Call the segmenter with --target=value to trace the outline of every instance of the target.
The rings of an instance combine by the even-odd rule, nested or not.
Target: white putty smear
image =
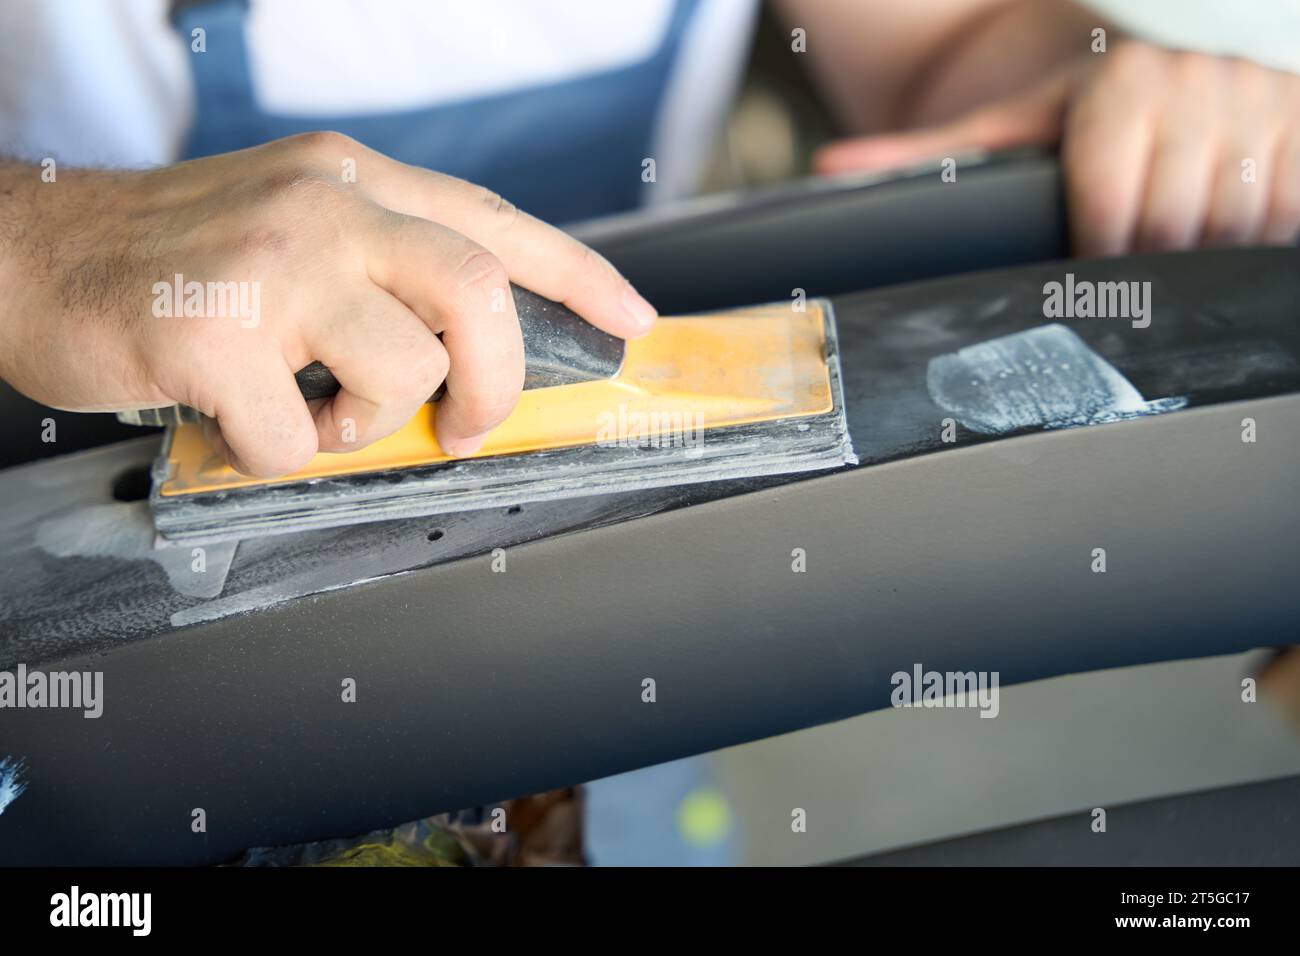
[[[0,815],[15,800],[25,792],[28,783],[24,780],[25,766],[21,760],[7,757],[0,759]]]
[[[990,340],[930,359],[927,371],[927,388],[933,401],[969,429],[980,434],[997,435],[1034,427],[1059,427],[1103,423],[1173,410],[1185,406],[1185,397],[1148,402],[1122,374],[1088,346],[1073,330],[1057,322]]]

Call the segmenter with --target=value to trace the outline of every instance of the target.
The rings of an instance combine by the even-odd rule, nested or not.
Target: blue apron
[[[327,128],[345,133],[374,149],[402,161],[458,176],[491,188],[524,209],[548,221],[565,222],[629,209],[641,204],[643,159],[650,156],[651,137],[678,50],[699,0],[676,0],[664,41],[649,58],[627,66],[548,85],[427,108],[380,114],[299,117],[264,112],[254,97],[244,27],[248,0],[208,0],[176,4],[172,18],[190,50],[191,31],[199,26],[206,31],[206,53],[190,52],[196,95],[196,120],[183,155],[190,158],[241,149],[294,134]]]

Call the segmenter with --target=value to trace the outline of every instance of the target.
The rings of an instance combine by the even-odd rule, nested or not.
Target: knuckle
[[[1232,57],[1225,61],[1228,75],[1237,91],[1261,98],[1272,91],[1273,73],[1241,57]]]
[[[1170,66],[1167,56],[1179,56],[1183,54],[1167,54],[1155,47],[1148,44],[1137,42],[1125,42],[1115,49],[1110,62],[1111,68],[1115,75],[1123,80],[1139,82],[1147,80],[1154,72]]]
[[[608,280],[622,279],[610,263],[590,247],[566,236],[564,240],[571,254],[563,258],[568,263],[565,269],[567,284],[575,288],[586,286],[599,285]]]
[[[607,271],[610,267],[607,261],[590,247],[584,243],[577,243],[577,253],[576,257],[577,267],[582,273],[587,274]]]
[[[495,255],[483,248],[475,248],[467,253],[455,270],[455,276],[458,289],[462,291],[473,291],[498,289],[508,287],[509,277],[504,265]]]
[[[478,191],[477,198],[480,207],[486,210],[495,228],[502,230],[510,229],[520,218],[520,210],[511,202],[498,193],[486,188],[476,187]]]
[[[1201,73],[1211,64],[1217,62],[1194,51],[1186,50],[1174,50],[1162,54],[1171,68],[1177,73]]]
[[[361,147],[358,141],[343,133],[331,130],[321,130],[299,134],[288,138],[285,143],[293,152],[310,160],[325,161],[332,162],[349,153],[353,153]]]
[[[1226,79],[1223,72],[1224,65],[1220,60],[1190,51],[1174,51],[1162,54],[1166,60],[1169,74],[1181,91],[1188,95],[1195,94],[1208,97],[1216,96]]]

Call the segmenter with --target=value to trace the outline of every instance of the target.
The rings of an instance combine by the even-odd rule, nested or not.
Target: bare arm
[[[778,13],[790,29],[801,27],[807,31],[807,49],[812,71],[848,131],[867,134],[945,121],[983,103],[1012,93],[1059,68],[1065,61],[1088,54],[1091,29],[1109,26],[1096,14],[1067,0],[908,0],[904,2],[865,2],[861,0],[775,0]]]

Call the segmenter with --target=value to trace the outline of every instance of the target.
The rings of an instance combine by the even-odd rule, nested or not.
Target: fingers
[[[576,239],[520,210],[492,192],[465,183],[459,188],[451,189],[440,221],[495,252],[514,281],[549,299],[559,301],[594,325],[621,338],[637,338],[650,332],[658,313],[607,260]]]
[[[1154,148],[1146,179],[1146,188],[1135,232],[1134,245],[1140,251],[1163,251],[1189,249],[1199,241],[1218,164],[1217,141],[1207,136],[1189,136],[1167,135]]]
[[[373,286],[354,307],[342,310],[312,328],[309,344],[316,359],[328,366],[342,387],[331,399],[314,404],[313,413],[320,452],[344,452],[357,450],[397,430],[409,420],[445,380],[449,365],[448,353],[431,329],[396,298]]]
[[[1293,242],[1300,231],[1300,146],[1296,145],[1300,80],[1247,62],[1189,53],[1176,53],[1128,43],[1101,68],[1095,81],[1080,93],[1067,118],[1062,154],[1067,178],[1076,251],[1082,255],[1118,255],[1134,247],[1141,251],[1181,250],[1198,245],[1241,245],[1262,242]]]
[[[1272,165],[1270,199],[1267,218],[1261,236],[1265,242],[1276,244],[1293,244],[1300,238],[1300,124],[1293,124],[1279,140]]]
[[[1268,214],[1268,186],[1271,176],[1267,165],[1257,165],[1254,179],[1244,179],[1241,157],[1271,157],[1274,147],[1256,142],[1252,147],[1239,140],[1236,144],[1223,150],[1209,192],[1208,210],[1205,216],[1202,244],[1209,246],[1226,246],[1245,245],[1260,241]],[[1270,158],[1251,160],[1258,164],[1270,163]]]
[[[207,435],[215,450],[237,471],[248,476],[262,478],[274,477],[295,471],[306,465],[317,451],[317,433],[314,422],[291,371],[281,355],[271,350],[250,350],[239,362],[223,370],[220,388],[216,390],[215,422],[207,425]]]
[[[509,277],[502,262],[480,245],[442,225],[415,218],[390,214],[390,222],[368,263],[372,279],[406,305],[430,331],[439,334],[448,357],[447,394],[440,400],[436,422],[438,440],[444,451],[457,457],[472,454],[480,448],[489,430],[505,419],[521,395],[524,377],[523,339],[509,286]]]
[[[1140,89],[1145,78],[1137,75],[1119,86],[1089,89],[1071,108],[1065,122],[1062,156],[1075,250],[1081,256],[1116,256],[1131,247],[1144,199],[1143,195],[1154,146],[1155,131],[1152,113],[1142,97],[1134,95],[1118,96],[1111,92],[1128,84]]]
[[[359,172],[358,183],[374,201],[388,210],[442,224],[492,251],[514,281],[548,298],[563,303],[592,324],[622,338],[635,338],[649,333],[658,314],[608,261],[565,233],[524,212],[491,191],[451,177],[403,164],[366,150],[367,165]]]
[[[1219,88],[1231,87],[1231,103],[1213,103],[1227,131],[1220,150],[1218,168],[1211,187],[1202,240],[1203,244],[1219,246],[1251,244],[1260,241],[1268,215],[1269,185],[1274,174],[1272,165],[1283,126],[1276,116],[1278,84],[1271,72],[1241,61],[1222,61],[1218,64]]]

